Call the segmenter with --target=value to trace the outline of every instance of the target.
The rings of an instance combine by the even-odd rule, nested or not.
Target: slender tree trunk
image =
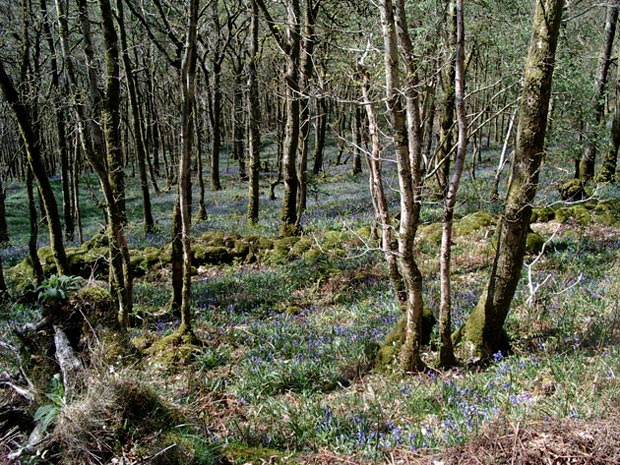
[[[257,64],[259,49],[259,44],[258,37],[259,29],[258,6],[255,0],[251,0],[251,34],[250,59],[248,63],[248,117],[247,119],[249,127],[249,170],[248,221],[252,224],[257,223],[259,218],[259,188],[260,166],[260,104],[257,71]]]
[[[2,178],[2,174],[0,172],[0,248],[5,244],[6,244],[10,241],[10,237],[8,231],[8,226],[6,216],[6,202],[5,204],[6,196],[6,192],[4,187],[4,183]]]
[[[497,250],[487,289],[463,327],[455,336],[472,348],[476,355],[485,357],[507,348],[507,339],[503,326],[521,274],[532,205],[536,193],[541,162],[543,157],[547,117],[552,84],[555,54],[564,4],[564,0],[537,0],[533,21],[533,32],[525,68],[523,89],[521,99],[514,160],[511,169],[511,176],[504,212],[499,221]]]
[[[603,45],[599,59],[598,69],[596,79],[596,90],[593,109],[593,114],[594,128],[590,128],[583,156],[579,165],[579,178],[584,182],[591,180],[594,176],[595,171],[596,151],[596,139],[601,126],[604,114],[604,103],[607,84],[607,78],[608,72],[611,62],[611,53],[615,36],[619,10],[618,2],[614,0],[613,4],[607,7],[607,11]]]
[[[52,75],[52,84],[56,93],[55,99],[55,106],[56,126],[58,137],[58,151],[61,168],[61,178],[63,197],[63,206],[64,228],[65,240],[72,241],[75,233],[75,225],[73,216],[72,201],[69,173],[69,150],[67,142],[65,109],[61,104],[61,100],[59,97],[63,92],[63,87],[61,85],[56,48],[52,35],[46,0],[40,0],[40,7],[43,18],[43,26],[48,45],[52,55],[50,60]]]
[[[42,266],[37,253],[38,247],[38,218],[33,189],[33,177],[32,170],[28,168],[27,172],[26,187],[28,199],[28,204],[30,224],[30,234],[28,246],[30,258],[32,262],[34,273],[36,278],[37,284],[41,284],[44,278],[44,274]]]
[[[57,203],[48,177],[45,168],[41,153],[40,142],[34,124],[30,117],[31,112],[19,96],[12,81],[5,70],[4,63],[0,60],[0,88],[6,101],[15,115],[19,125],[21,137],[24,144],[29,166],[35,178],[43,202],[43,206],[47,220],[50,242],[55,263],[59,274],[69,274],[68,262],[63,240],[63,235]]]
[[[301,12],[299,0],[288,0],[288,21],[284,36],[279,25],[272,18],[263,0],[257,0],[258,5],[265,15],[272,34],[285,54],[286,62],[286,69],[284,78],[286,85],[285,95],[286,101],[286,117],[284,141],[282,160],[282,172],[284,184],[284,193],[281,212],[281,235],[288,236],[296,234],[298,222],[297,199],[299,185],[297,175],[297,156],[300,132],[300,90],[299,83],[300,71],[301,29],[300,22]]]
[[[196,175],[198,182],[199,192],[198,207],[198,211],[196,216],[198,221],[205,221],[208,216],[206,208],[205,197],[206,194],[205,189],[205,185],[203,173],[203,164],[202,143],[203,127],[202,120],[198,116],[198,109],[199,107],[198,102],[195,102],[194,123],[196,138],[197,149],[196,152]]]
[[[191,312],[191,266],[192,262],[191,239],[191,224],[189,190],[191,189],[190,179],[191,159],[193,140],[192,128],[194,104],[196,60],[197,50],[197,29],[199,0],[190,0],[190,12],[186,38],[185,49],[181,70],[181,85],[182,107],[181,113],[182,131],[182,151],[179,166],[179,173],[178,200],[181,222],[181,237],[183,252],[183,278],[181,312],[181,325],[178,332],[182,334],[193,334]]]
[[[457,194],[465,160],[467,143],[467,119],[465,111],[464,94],[464,33],[463,0],[451,1],[450,8],[455,10],[456,28],[454,42],[456,46],[455,71],[455,108],[457,117],[458,135],[458,144],[453,173],[447,187],[446,195],[444,199],[444,207],[440,256],[440,279],[441,293],[439,326],[440,340],[440,364],[446,368],[451,367],[456,364],[451,335],[452,331],[451,318],[452,307],[451,282],[451,271],[452,231],[454,211]]]
[[[219,17],[219,0],[213,0],[211,4],[212,11],[214,50],[212,52],[212,72],[213,86],[211,90],[212,97],[211,118],[211,140],[212,144],[211,157],[211,191],[218,191],[222,189],[220,177],[220,159],[221,139],[222,117],[222,102],[221,71],[223,56],[224,55],[221,45],[221,37]]]
[[[106,82],[102,110],[102,115],[106,152],[107,171],[111,197],[106,197],[106,206],[108,214],[108,233],[110,241],[110,264],[112,283],[115,295],[118,301],[118,320],[121,328],[126,328],[133,303],[133,283],[130,267],[130,256],[123,229],[127,221],[125,203],[125,192],[124,159],[121,145],[120,122],[120,75],[118,38],[114,24],[114,18],[109,0],[98,0],[102,18],[105,52]]]
[[[615,105],[609,139],[607,146],[607,150],[598,175],[597,181],[603,183],[616,183],[616,173],[618,153],[620,146],[620,103],[618,99],[620,98],[620,72],[616,71],[616,78],[614,87],[615,97]],[[620,51],[620,45],[616,48]],[[616,5],[614,8],[618,8]]]
[[[119,25],[120,37],[122,49],[122,55],[131,109],[133,127],[138,165],[143,207],[143,212],[144,230],[145,234],[153,233],[155,229],[155,225],[153,217],[148,182],[148,176],[146,162],[148,156],[145,143],[143,127],[140,108],[138,101],[138,93],[136,81],[133,71],[133,66],[129,57],[127,39],[124,21],[123,8],[123,0],[117,0],[117,20]]]
[[[368,120],[368,127],[370,139],[370,153],[367,152],[366,159],[369,169],[370,192],[376,217],[381,226],[381,247],[387,267],[389,279],[396,296],[402,314],[406,315],[407,297],[403,280],[398,267],[397,257],[398,253],[394,246],[394,229],[383,184],[380,130],[377,116],[370,98],[370,73],[361,62],[358,66],[363,82],[362,90],[365,108]]]
[[[443,69],[442,78],[442,85],[444,93],[443,106],[443,112],[441,120],[438,145],[435,159],[440,168],[437,172],[437,178],[440,196],[444,199],[447,194],[448,186],[450,175],[453,141],[455,106],[455,60],[451,58]],[[455,42],[457,23],[455,2],[449,0],[447,20],[448,24],[447,31],[448,36],[446,46],[448,50],[455,50],[456,46]]]
[[[353,150],[352,173],[354,176],[362,173],[361,158],[360,154],[361,150],[362,140],[362,116],[360,108],[356,108],[354,112],[354,117],[352,123],[353,140],[354,144]]]
[[[398,260],[399,270],[403,279],[407,298],[404,323],[404,330],[400,356],[401,368],[407,372],[416,372],[426,369],[420,357],[423,305],[422,276],[414,257],[414,239],[419,222],[421,185],[421,127],[417,89],[416,64],[408,31],[403,0],[398,0],[395,10],[392,0],[383,0],[380,5],[384,46],[384,57],[386,72],[386,92],[387,104],[393,129],[399,181],[401,212],[398,242]],[[404,52],[408,78],[405,87],[401,85],[398,65],[399,59],[397,44],[401,46]],[[402,105],[401,94],[405,94],[406,108]]]
[[[239,166],[239,179],[247,182],[248,178],[246,167],[246,160],[244,142],[245,140],[244,127],[243,83],[242,81],[243,63],[236,63],[234,71],[233,96],[233,107],[232,130],[233,137],[232,158],[238,162]]]
[[[282,165],[284,188],[284,194],[281,213],[281,233],[286,236],[295,234],[297,230],[298,215],[297,204],[297,198],[299,186],[299,181],[297,175],[297,154],[299,141],[300,127],[299,73],[300,43],[300,29],[299,22],[300,12],[298,0],[291,0],[291,13],[289,13],[290,31],[290,50],[286,60],[286,73],[285,77],[286,87],[286,118]]]

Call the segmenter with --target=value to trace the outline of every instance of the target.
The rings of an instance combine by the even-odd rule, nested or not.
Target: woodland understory
[[[264,0],[95,0],[21,0],[18,6],[0,0],[0,321],[0,465],[277,464],[620,464],[620,310],[620,193],[617,158],[620,141],[620,81],[616,34],[619,0],[408,1]]]

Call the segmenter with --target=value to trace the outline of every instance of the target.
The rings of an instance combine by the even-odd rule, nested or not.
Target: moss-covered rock
[[[466,216],[462,218],[454,224],[454,231],[456,236],[467,236],[481,229],[496,225],[497,220],[494,216],[486,212],[478,211]]]
[[[559,208],[556,210],[555,219],[559,222],[564,223],[571,219],[582,225],[587,225],[591,224],[592,220],[592,216],[590,212],[586,206],[582,204],[578,204]]]
[[[555,210],[550,207],[539,207],[532,210],[530,222],[533,223],[545,223],[551,221],[555,219]]]
[[[589,195],[580,179],[572,179],[561,183],[558,187],[558,191],[560,195],[561,199],[567,202],[574,202],[581,201],[587,198]]]
[[[314,245],[314,240],[307,236],[303,236],[296,242],[292,246],[289,251],[288,256],[290,259],[294,259],[299,258],[306,252]]]
[[[540,253],[545,242],[544,238],[540,234],[533,232],[528,232],[526,240],[526,253],[535,255]]]
[[[193,247],[193,260],[192,264],[195,266],[199,266],[207,264],[217,265],[222,264],[229,264],[233,262],[235,256],[231,250],[223,246],[207,246],[197,245]]]
[[[620,216],[620,199],[611,199],[598,202],[594,207],[592,214],[594,223],[601,224],[608,226],[617,226],[620,222],[619,220]]]

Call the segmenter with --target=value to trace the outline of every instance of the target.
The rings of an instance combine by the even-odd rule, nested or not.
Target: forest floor
[[[165,311],[170,297],[170,272],[164,260],[147,262],[145,257],[164,257],[170,229],[173,192],[153,195],[159,232],[145,237],[141,231],[138,187],[128,195],[130,219],[127,232],[133,256],[142,260],[134,291],[134,316],[129,336],[135,351],[129,355],[113,351],[100,334],[90,344],[82,390],[69,402],[56,402],[59,386],[50,384],[42,405],[54,413],[48,426],[56,442],[45,455],[23,456],[20,463],[193,464],[416,464],[620,464],[620,317],[617,297],[620,293],[620,191],[612,186],[595,191],[590,201],[571,205],[557,201],[552,172],[543,178],[532,230],[540,235],[538,247],[527,256],[520,285],[506,327],[513,344],[512,354],[497,354],[492,364],[482,364],[461,350],[459,367],[448,371],[435,370],[437,333],[423,355],[431,370],[418,376],[404,375],[395,368],[373,369],[373,355],[400,316],[386,278],[382,257],[370,235],[371,209],[366,178],[349,176],[345,167],[329,167],[331,174],[314,179],[300,238],[287,240],[277,237],[279,201],[261,200],[261,224],[252,228],[245,223],[244,185],[225,175],[226,190],[207,194],[208,220],[194,224],[195,246],[206,258],[216,243],[219,254],[244,249],[245,258],[235,257],[228,263],[198,263],[192,286],[195,332],[202,344],[161,347],[158,343],[175,331],[179,322]],[[453,316],[455,328],[463,322],[483,291],[494,252],[494,229],[499,206],[485,201],[491,168],[466,181],[454,231]],[[24,201],[23,185],[12,185],[7,194],[7,208],[12,244],[2,252],[13,297],[2,313],[0,360],[3,406],[16,396],[7,383],[19,384],[18,358],[6,348],[17,343],[11,329],[38,319],[39,304],[18,298],[27,278],[21,262],[26,255],[27,231],[20,208]],[[430,202],[424,208],[417,258],[425,277],[425,304],[436,313],[439,300],[437,255],[442,204]],[[0,429],[0,458],[24,443],[28,430]],[[101,217],[87,191],[84,198],[85,239],[99,232]],[[106,277],[92,273],[85,282],[94,288]],[[34,406],[23,409],[32,417]]]

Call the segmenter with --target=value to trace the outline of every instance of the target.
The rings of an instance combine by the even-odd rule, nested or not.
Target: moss
[[[587,225],[591,224],[592,220],[592,216],[589,210],[583,204],[574,205],[560,208],[556,211],[555,219],[559,222],[563,223],[571,219],[576,221],[582,225]]]
[[[579,179],[572,179],[562,183],[558,187],[558,189],[561,199],[568,202],[573,202],[580,201],[588,197],[589,195],[585,189],[581,180]]]
[[[533,232],[528,232],[526,240],[526,252],[529,254],[538,254],[540,253],[545,242],[544,238],[540,234]]]
[[[441,223],[431,223],[419,227],[419,234],[418,234],[422,241],[426,241],[438,245],[441,243],[442,231],[442,227]]]
[[[243,444],[230,444],[221,454],[234,465],[249,464],[259,464],[263,463],[278,464],[285,464],[295,465],[295,462],[291,462],[290,457],[285,456],[283,452],[273,449],[257,446],[251,446]]]
[[[184,330],[181,326],[176,332],[164,337],[152,344],[147,353],[154,356],[166,366],[170,367],[181,364],[184,365],[190,362],[199,349],[200,342],[193,332]]]
[[[208,246],[196,245],[193,249],[194,260],[193,263],[196,266],[207,264],[229,264],[233,262],[235,256],[229,249],[223,246]]]
[[[286,314],[294,316],[297,315],[301,314],[302,310],[302,308],[296,305],[291,305],[287,307],[284,310]]]
[[[54,259],[53,252],[50,246],[44,246],[37,249],[37,254],[41,263],[43,270],[44,275],[48,276],[49,275],[56,273],[56,265]]]
[[[315,262],[320,259],[323,255],[319,249],[315,249],[314,248],[307,250],[302,256],[303,259],[308,262]]]
[[[486,212],[478,211],[464,217],[455,223],[454,228],[455,234],[458,236],[467,236],[479,230],[496,224],[496,218],[492,215]]]
[[[533,223],[543,223],[551,221],[555,219],[555,210],[550,207],[542,207],[538,208],[535,208],[532,210],[530,222]]]
[[[96,248],[107,248],[109,245],[109,239],[107,235],[104,231],[101,231],[96,234],[90,239],[82,244],[80,248],[85,251],[87,251]]]
[[[458,345],[463,359],[469,359],[473,357],[481,357],[485,356],[483,335],[485,320],[484,304],[486,299],[481,297],[477,305],[472,312],[463,326],[455,331],[452,336],[453,342]]]
[[[595,206],[593,210],[593,218],[597,224],[602,224],[608,226],[617,226],[619,223],[618,215],[620,214],[620,206],[618,201],[615,199],[613,200],[607,200],[598,202]]]
[[[378,350],[375,359],[375,367],[381,369],[387,368],[398,355],[406,336],[405,332],[406,328],[406,317],[402,315],[393,331],[386,336],[385,342]],[[423,310],[422,321],[422,327],[421,344],[426,345],[430,343],[432,329],[436,322],[435,316],[429,308],[425,307]]]
[[[301,257],[302,255],[312,247],[314,243],[313,239],[307,236],[303,236],[294,244],[293,244],[288,253],[288,257],[293,259]]]

